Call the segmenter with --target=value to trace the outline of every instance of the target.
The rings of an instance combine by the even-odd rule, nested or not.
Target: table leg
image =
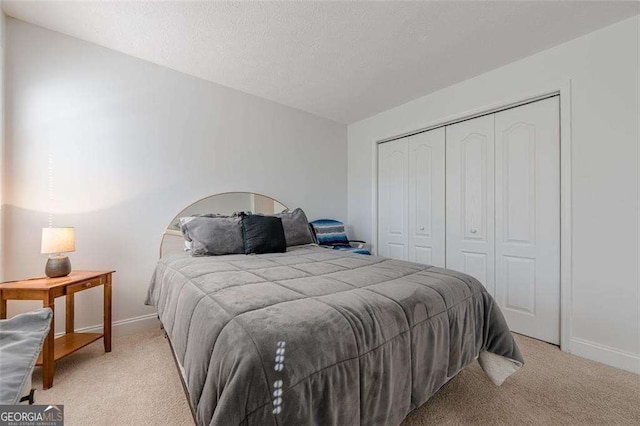
[[[53,386],[54,368],[54,361],[55,333],[54,329],[55,321],[55,314],[54,297],[49,292],[45,292],[43,298],[43,307],[49,307],[53,312],[50,329],[43,346],[43,363],[42,367],[43,383],[43,389],[48,389]]]
[[[65,330],[66,334],[74,333],[75,329],[74,302],[75,295],[76,294],[72,293],[65,296],[66,301],[65,320]]]
[[[112,311],[112,281],[111,274],[107,274],[107,281],[104,285],[104,316],[103,320],[104,338],[104,348],[105,352],[111,352],[111,345]]]
[[[3,298],[2,292],[0,289],[0,319],[6,319],[7,315],[7,300]]]

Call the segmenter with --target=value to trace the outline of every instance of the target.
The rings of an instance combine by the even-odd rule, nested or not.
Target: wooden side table
[[[43,306],[51,308],[54,312],[49,333],[45,340],[42,352],[38,358],[37,365],[43,365],[43,388],[47,389],[53,386],[54,368],[54,362],[103,337],[105,352],[111,352],[112,274],[116,271],[73,271],[69,276],[58,278],[41,278],[29,280],[0,283],[0,319],[6,319],[7,311],[7,300],[42,300]],[[94,287],[104,285],[104,306],[103,333],[76,333],[74,325],[74,294]],[[62,296],[66,296],[66,307],[65,330],[66,334],[56,339],[54,330],[55,318],[54,299]]]

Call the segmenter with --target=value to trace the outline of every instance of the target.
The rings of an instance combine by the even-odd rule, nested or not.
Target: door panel
[[[411,248],[414,250],[414,258],[410,259],[415,262],[429,265],[440,266],[438,265],[434,265],[432,251],[432,249],[428,247],[415,246]]]
[[[495,267],[494,228],[494,118],[492,114],[459,123],[446,127],[446,267],[463,272],[473,276],[482,282],[490,293],[494,294]]]
[[[487,198],[489,189],[487,187],[487,135],[471,134],[463,139],[460,144],[460,153],[462,158],[461,171],[461,211],[463,215],[463,231],[464,239],[480,241],[487,241]]]
[[[495,114],[496,148],[496,299],[506,318],[511,330],[559,345],[560,315],[560,185],[559,143],[559,98],[554,97],[501,112]]]
[[[404,138],[378,145],[378,255],[403,260],[408,260],[408,138]]]
[[[504,269],[498,271],[498,282],[504,277],[504,282],[510,284],[505,287],[504,298],[504,307],[510,309],[535,316],[535,259],[511,256],[504,255],[503,258],[503,265]],[[499,288],[500,292],[503,289]]]
[[[445,267],[445,128],[440,128],[409,137],[409,252],[408,260],[441,267]]]
[[[489,261],[486,253],[481,253],[465,251],[461,251],[463,258],[463,265],[462,271],[474,277],[483,283],[487,282]]]

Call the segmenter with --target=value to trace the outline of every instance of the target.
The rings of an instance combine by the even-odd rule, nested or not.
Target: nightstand
[[[54,311],[54,315],[49,333],[45,340],[42,352],[38,358],[37,365],[43,365],[43,388],[47,389],[53,386],[54,362],[103,337],[105,352],[111,352],[111,314],[112,274],[116,271],[73,271],[67,277],[53,278],[41,278],[29,280],[10,282],[0,284],[0,319],[6,319],[7,307],[7,300],[42,300],[44,307],[49,307]],[[74,297],[75,293],[98,286],[104,286],[104,306],[103,333],[76,333],[74,325]],[[66,297],[65,335],[55,338],[54,328],[55,318],[54,299],[62,296]]]

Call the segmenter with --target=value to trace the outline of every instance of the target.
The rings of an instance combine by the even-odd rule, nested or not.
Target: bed
[[[524,363],[500,310],[488,291],[474,278],[455,271],[414,263],[321,248],[315,245],[292,246],[284,253],[193,257],[183,251],[167,254],[159,260],[151,281],[146,303],[155,306],[172,347],[196,423],[203,425],[399,425],[408,413],[422,404],[459,371],[477,359],[493,383],[499,385]]]

